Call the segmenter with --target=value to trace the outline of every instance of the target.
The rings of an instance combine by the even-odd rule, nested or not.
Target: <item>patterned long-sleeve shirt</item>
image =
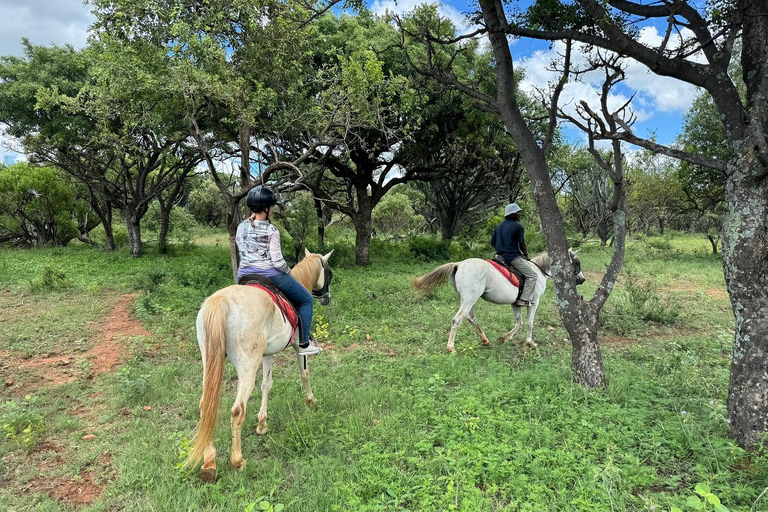
[[[273,225],[266,221],[254,220],[252,226],[250,220],[245,220],[238,227],[236,235],[236,241],[240,257],[238,277],[250,273],[257,273],[268,277],[277,275],[281,273],[290,274],[290,269],[282,256],[279,230]]]

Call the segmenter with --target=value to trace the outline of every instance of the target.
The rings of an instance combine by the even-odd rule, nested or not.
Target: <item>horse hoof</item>
[[[242,458],[239,462],[231,461],[231,462],[232,467],[237,471],[241,471],[240,472],[244,470],[246,466],[246,460]]]
[[[504,336],[498,338],[497,343],[498,344],[500,345],[505,343],[506,340]]]
[[[453,347],[449,347],[445,350],[447,350],[447,353],[454,354],[456,353],[455,349]]]
[[[532,341],[526,341],[526,345],[531,348],[535,348],[538,347],[538,344]]]
[[[266,434],[267,430],[267,427],[265,426],[262,428],[260,425],[258,428],[257,426],[256,432],[258,435],[262,435]]]
[[[490,346],[490,341],[487,339],[482,339],[481,342],[482,346]]]
[[[317,403],[317,402],[316,398],[312,397],[305,397],[305,402],[307,406],[311,407],[315,407]]]
[[[206,483],[211,483],[215,482],[217,473],[215,468],[201,468],[199,476],[202,481]]]

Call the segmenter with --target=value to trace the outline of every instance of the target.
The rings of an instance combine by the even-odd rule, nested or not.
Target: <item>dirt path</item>
[[[83,353],[73,353],[47,354],[29,359],[24,359],[7,351],[0,350],[1,370],[4,377],[4,385],[15,395],[23,396],[28,393],[44,388],[56,387],[73,381],[82,376],[92,378],[102,373],[114,370],[130,357],[130,351],[125,342],[130,338],[137,336],[151,337],[150,333],[144,329],[140,322],[130,314],[129,307],[136,294],[122,295],[106,316],[101,321],[88,323],[94,332],[88,342],[90,349]]]
[[[113,371],[123,364],[132,354],[127,342],[130,338],[138,336],[152,336],[130,312],[130,304],[137,295],[127,294],[119,297],[106,316],[100,320],[88,323],[93,332],[88,342],[89,350],[77,353],[43,354],[39,357],[24,359],[7,351],[0,350],[0,364],[6,387],[13,395],[20,397],[41,389],[56,387],[80,378],[92,378],[103,373]],[[92,463],[86,465],[76,477],[53,477],[65,463],[68,449],[59,441],[52,439],[43,442],[30,453],[31,457],[36,461],[39,474],[26,483],[22,489],[26,492],[41,491],[58,501],[76,508],[94,503],[101,495],[105,486],[116,477],[116,469],[111,465],[112,454],[103,451]],[[94,410],[99,407],[99,394],[91,394],[87,405],[78,402],[66,412],[73,416],[81,416],[86,419],[86,423],[92,423]],[[10,466],[25,464],[29,459],[20,452],[8,454],[2,462]],[[93,429],[88,427],[83,433],[90,433]],[[81,442],[87,443],[87,434]]]

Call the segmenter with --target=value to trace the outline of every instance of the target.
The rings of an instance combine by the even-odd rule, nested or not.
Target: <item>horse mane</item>
[[[549,257],[547,252],[543,252],[532,258],[531,257],[531,262],[537,265],[541,271],[545,273],[549,273],[551,266],[552,262],[552,258]]]
[[[314,286],[318,281],[322,267],[321,256],[316,254],[310,254],[301,261],[295,265],[291,271],[291,276],[295,278],[299,283],[310,292],[312,292]]]

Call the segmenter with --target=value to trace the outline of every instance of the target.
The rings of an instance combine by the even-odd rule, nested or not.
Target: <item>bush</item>
[[[630,334],[638,330],[643,322],[653,322],[661,324],[674,324],[679,318],[682,313],[682,308],[678,303],[670,304],[660,296],[656,283],[645,280],[639,280],[628,267],[625,271],[626,277],[626,282],[623,288],[616,290],[615,296],[612,300],[613,306],[606,310],[606,314],[601,318],[601,324],[623,335]]]
[[[70,288],[74,285],[63,270],[49,266],[45,266],[39,276],[35,277],[30,282],[30,288],[33,293],[40,293],[50,291],[58,291]]]
[[[374,209],[372,213],[372,223],[374,228],[382,233],[393,234],[408,232],[417,221],[417,217],[413,209],[410,198],[406,194],[394,192],[384,196],[380,202]]]
[[[36,167],[23,162],[6,166],[0,163],[0,203],[4,206],[0,212],[0,236],[24,246],[65,245],[79,234],[75,220],[77,212],[83,208],[88,209],[87,205],[75,198],[75,188],[65,180],[60,171],[49,167]]]
[[[343,242],[335,242],[333,243],[326,243],[326,252],[333,250],[333,254],[329,263],[333,268],[349,268],[355,265],[356,254],[355,245]]]
[[[190,246],[195,230],[198,226],[196,219],[190,212],[183,208],[178,206],[173,206],[170,213],[169,226],[169,240],[186,246]],[[161,222],[161,214],[158,202],[153,202],[150,206],[148,211],[142,220],[142,226],[150,232],[159,233]]]
[[[412,256],[417,260],[426,262],[439,261],[445,261],[450,259],[450,242],[445,240],[441,240],[428,236],[413,237],[408,239],[408,248]]]
[[[43,417],[32,410],[36,397],[27,396],[20,402],[13,400],[0,404],[0,425],[6,438],[12,442],[17,446],[29,450],[36,446],[45,431],[45,421]]]
[[[192,215],[198,224],[214,227],[219,227],[224,226],[226,222],[227,208],[226,203],[219,188],[212,179],[207,178],[189,193],[186,211]]]

